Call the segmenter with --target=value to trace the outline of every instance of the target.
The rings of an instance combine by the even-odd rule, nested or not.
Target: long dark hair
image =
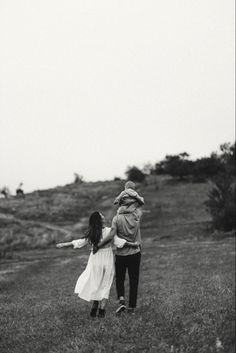
[[[101,214],[97,211],[92,213],[89,219],[89,226],[85,236],[92,245],[97,245],[99,242],[102,236],[103,221],[102,220]]]

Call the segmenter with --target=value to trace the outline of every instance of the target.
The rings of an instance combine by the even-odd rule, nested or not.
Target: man
[[[118,212],[112,221],[112,223],[110,235],[98,244],[98,248],[100,248],[109,241],[115,237],[114,242],[116,246],[116,235],[120,238],[127,240],[128,242],[140,244],[136,247],[125,247],[116,249],[115,263],[116,279],[116,287],[119,304],[115,314],[119,315],[122,311],[126,310],[125,293],[124,285],[126,272],[128,270],[130,288],[129,289],[129,297],[128,312],[134,313],[137,303],[137,295],[138,291],[139,275],[141,256],[141,244],[140,221],[142,213],[140,207],[144,204],[144,200],[141,196],[140,199],[136,202],[136,206],[132,205],[132,209],[128,204],[126,209],[122,208],[122,213]]]

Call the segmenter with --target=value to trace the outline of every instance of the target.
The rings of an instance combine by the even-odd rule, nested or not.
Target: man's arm
[[[136,242],[130,242],[125,239],[121,238],[116,235],[114,237],[114,244],[117,248],[130,247],[136,248],[140,245],[139,244],[136,240]]]
[[[101,248],[113,239],[116,234],[117,230],[115,219],[115,216],[112,221],[112,225],[111,227],[110,234],[101,241],[99,242],[97,246],[93,246],[93,253],[95,254],[99,249],[100,248]]]
[[[103,239],[103,240],[98,243],[98,248],[101,248],[113,239],[116,233],[116,228],[112,227],[109,235]]]

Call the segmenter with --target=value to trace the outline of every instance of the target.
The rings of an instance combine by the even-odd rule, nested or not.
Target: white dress
[[[114,257],[112,249],[112,244],[108,244],[103,248],[99,250],[96,254],[91,253],[89,257],[88,262],[85,269],[80,276],[77,281],[74,292],[81,298],[87,301],[97,300],[98,301],[109,298],[110,289],[112,284],[115,271],[114,268]],[[80,239],[72,241],[72,243],[74,248],[80,248],[84,246],[88,243],[87,239]],[[123,247],[126,241],[123,239],[116,237],[115,244],[118,247]],[[102,240],[109,235],[111,228],[107,227],[103,229],[102,236]]]

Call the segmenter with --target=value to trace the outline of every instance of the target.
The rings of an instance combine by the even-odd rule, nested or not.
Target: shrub
[[[235,213],[236,209],[235,204],[235,182],[234,178],[231,174],[227,173],[220,173],[212,179],[212,187],[208,195],[208,199],[205,204],[212,217],[213,228],[228,231],[235,229]]]
[[[121,181],[121,178],[119,177],[114,177],[114,181]]]

